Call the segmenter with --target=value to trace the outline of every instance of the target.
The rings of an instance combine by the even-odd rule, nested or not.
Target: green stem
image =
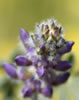
[[[32,97],[32,100],[38,100],[38,94],[36,93],[34,93]]]

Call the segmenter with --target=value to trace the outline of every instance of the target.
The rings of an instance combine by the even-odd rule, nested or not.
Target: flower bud
[[[41,77],[46,73],[46,68],[45,70],[44,66],[40,66],[37,70],[37,74]]]
[[[29,86],[25,87],[22,91],[23,95],[23,97],[28,97],[32,96],[32,88]]]
[[[19,57],[18,55],[15,59],[16,64],[22,66],[26,66],[31,64],[31,62],[24,56],[19,55]]]
[[[53,93],[53,90],[51,86],[46,86],[46,87],[42,89],[42,92],[44,96],[51,97]]]
[[[58,64],[53,68],[59,71],[65,71],[71,68],[72,67],[72,63],[71,65],[68,61],[59,61]]]
[[[66,82],[68,79],[70,75],[70,73],[68,72],[64,72],[64,73],[57,76],[56,75],[56,79],[53,84],[53,85],[58,86],[56,85],[60,85]]]
[[[20,30],[20,37],[23,43],[26,44],[24,43],[28,40],[29,36],[27,32],[22,28]]]
[[[74,42],[72,41],[70,41],[65,44],[67,45],[63,47],[58,50],[58,53],[61,54],[67,53],[71,51],[72,47],[74,44]]]
[[[4,62],[3,66],[5,70],[8,74],[9,76],[13,78],[17,78],[17,75],[15,66],[11,64],[5,63]]]

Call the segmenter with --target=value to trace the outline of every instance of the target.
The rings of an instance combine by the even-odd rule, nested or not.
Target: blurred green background
[[[58,23],[62,24],[65,30],[67,40],[71,40],[75,41],[75,44],[73,48],[72,52],[75,56],[75,64],[74,71],[78,72],[79,70],[79,0],[0,0],[0,58],[5,59],[9,58],[8,57],[14,49],[15,48],[16,48],[18,44],[18,40],[19,32],[20,28],[24,28],[25,29],[29,32],[34,30],[35,27],[34,27],[37,22],[40,23],[42,21],[50,18],[53,17],[58,21]],[[1,71],[0,73],[1,75]],[[77,99],[79,100],[79,98]],[[2,100],[1,98],[0,100]]]

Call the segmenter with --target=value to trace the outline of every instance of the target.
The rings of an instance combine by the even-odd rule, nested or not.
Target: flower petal
[[[33,92],[31,87],[30,86],[26,86],[28,87],[25,87],[22,91],[24,97],[28,97],[32,96],[32,92]]]
[[[28,60],[25,56],[20,55],[16,57],[15,60],[16,64],[19,65],[24,66],[32,64],[30,63],[32,62]]]
[[[29,37],[28,33],[22,28],[20,30],[20,37],[23,43],[25,44]]]
[[[46,87],[42,89],[42,92],[44,96],[51,97],[53,93],[53,90],[51,86],[46,86]]]
[[[13,78],[17,78],[17,75],[15,66],[11,64],[5,63],[4,62],[3,66],[5,70],[8,74],[9,76]]]
[[[70,75],[70,73],[68,72],[64,72],[66,73],[61,74],[57,76],[56,75],[56,79],[53,83],[53,85],[58,86],[56,85],[60,85],[66,82],[68,79]]]
[[[58,53],[61,54],[67,53],[71,51],[72,47],[74,44],[74,42],[72,41],[70,41],[65,44],[67,45],[63,47],[58,50]]]
[[[37,70],[37,74],[41,77],[46,73],[46,68],[45,70],[44,66],[40,66]]]
[[[53,68],[59,71],[65,71],[71,68],[72,67],[72,63],[71,65],[68,61],[59,61],[58,64]]]
[[[36,91],[40,91],[41,85],[41,81],[39,80],[35,80],[34,83],[34,87]]]

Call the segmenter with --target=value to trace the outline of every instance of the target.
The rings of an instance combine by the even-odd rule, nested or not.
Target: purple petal
[[[31,53],[35,52],[35,47],[31,47],[33,46],[27,48],[27,53],[33,54]]]
[[[37,70],[37,74],[41,77],[46,73],[46,68],[45,70],[44,66],[40,66]]]
[[[23,66],[30,65],[32,63],[24,56],[20,56],[22,55],[18,56],[15,58],[15,61],[18,66],[19,65]]]
[[[70,75],[70,73],[68,72],[64,72],[66,73],[61,74],[57,76],[56,75],[56,79],[53,84],[53,85],[57,85],[55,86],[60,85],[66,82],[68,79]]]
[[[40,61],[43,65],[44,66],[48,68],[49,67],[49,63],[48,59],[44,56],[42,56],[42,59]]]
[[[9,76],[13,78],[17,78],[17,75],[15,66],[11,64],[5,63],[4,62],[3,66],[5,70],[8,74]]]
[[[42,43],[44,44],[41,44],[39,48],[42,50],[45,49],[45,44],[47,43]]]
[[[74,42],[72,41],[68,41],[70,42],[67,42],[65,47],[60,48],[58,51],[59,54],[62,54],[67,53],[71,51],[72,47],[74,44]]]
[[[32,92],[33,92],[31,87],[30,86],[26,86],[28,87],[25,87],[22,91],[24,97],[28,97],[32,96]]]
[[[40,91],[41,85],[41,81],[39,80],[35,80],[34,83],[34,87],[36,91]]]
[[[34,76],[32,76],[32,77],[25,81],[26,86],[27,85],[32,84],[34,80]]]
[[[58,64],[53,68],[59,71],[65,71],[71,68],[72,67],[72,63],[71,65],[68,61],[59,61]]]
[[[27,32],[22,28],[20,30],[20,37],[23,43],[26,44],[24,43],[28,40],[29,36]]]
[[[22,67],[19,71],[18,76],[20,80],[24,80],[24,75],[25,77],[24,70]]]
[[[72,41],[68,41],[70,42],[67,42],[66,46],[67,44],[67,52],[70,52],[72,48],[72,47],[74,44],[74,42]]]
[[[43,80],[44,78],[45,82],[49,84],[49,85],[53,85],[52,84],[56,78],[56,75],[54,71],[52,71],[52,69],[48,71],[47,71],[46,75],[45,73]]]
[[[26,48],[27,52],[28,50],[28,49],[36,47],[35,46],[35,44],[34,44],[32,39],[30,35],[29,37],[29,35],[24,29],[20,29],[20,37],[23,43]]]
[[[52,87],[50,86],[46,86],[46,87],[42,89],[42,91],[43,95],[48,97],[52,97],[53,91]]]

